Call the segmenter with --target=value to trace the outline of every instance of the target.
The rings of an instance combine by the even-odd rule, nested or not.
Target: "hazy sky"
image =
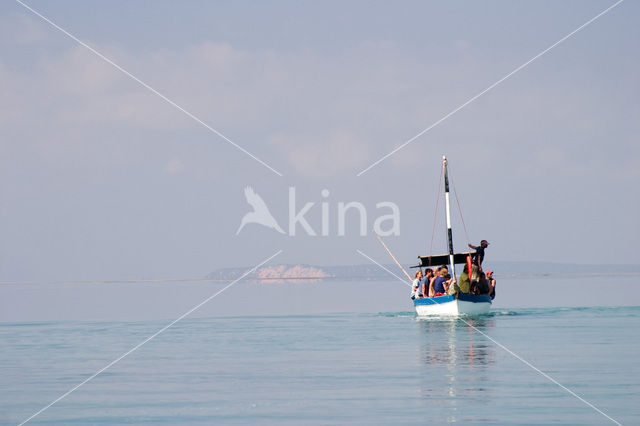
[[[360,237],[356,214],[349,217],[346,237],[337,237],[337,202],[359,201],[367,207],[369,229],[380,213],[375,203],[389,200],[400,206],[400,236],[385,239],[402,263],[412,264],[418,254],[428,254],[442,155],[447,154],[471,242],[491,241],[486,260],[527,260],[588,263],[638,263],[640,185],[640,57],[640,2],[624,2],[360,177],[356,174],[610,6],[614,1],[574,1],[394,2],[158,2],[29,1],[29,5],[283,174],[278,176],[14,1],[0,2],[0,280],[99,279],[194,277],[224,266],[253,266],[282,248],[276,263],[345,264],[366,263],[356,248],[387,264],[390,260],[373,236]],[[306,218],[319,233],[322,200],[328,203],[331,235],[308,237],[299,226],[295,238],[254,224],[235,236],[242,216],[250,210],[242,191],[249,184],[262,196],[283,229],[288,225],[288,188],[295,185],[298,207],[316,201]],[[433,253],[445,252],[443,212],[439,212]],[[454,234],[456,249],[463,249],[468,241],[456,216]]]

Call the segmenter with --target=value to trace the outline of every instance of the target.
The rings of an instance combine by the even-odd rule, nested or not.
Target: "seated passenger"
[[[459,287],[459,291],[463,293],[469,293],[470,291],[470,281],[468,272],[468,268],[465,264],[465,266],[461,275],[460,275],[458,283]]]
[[[446,294],[446,289],[444,285],[447,280],[445,277],[448,275],[448,271],[447,267],[440,267],[440,275],[434,278],[434,297],[440,296]]]
[[[414,279],[412,286],[412,288],[411,299],[415,299],[421,297],[422,297],[422,295],[419,289],[420,285],[420,282],[422,278],[422,270],[418,270],[415,274]]]
[[[445,282],[443,284],[444,290],[445,288],[445,293],[447,293],[448,295],[450,285],[452,280],[452,276],[451,275],[447,273],[444,277],[445,278]]]
[[[424,273],[424,277],[422,279],[420,283],[420,290],[424,296],[429,296],[430,283],[434,275],[433,271],[431,268],[427,268]]]
[[[434,273],[433,277],[430,279],[428,297],[434,297],[436,292],[435,291],[435,279],[440,276],[440,274],[442,267],[438,267]]]
[[[473,264],[472,267],[472,272],[470,278],[470,294],[480,294],[479,291],[478,285],[480,278],[480,274],[481,270],[477,265]]]
[[[480,279],[477,285],[478,289],[478,293],[477,294],[485,295],[489,295],[490,293],[490,288],[489,281],[488,281],[484,272],[480,272]]]
[[[450,276],[452,275],[448,274],[445,277],[447,280],[444,285],[446,290],[446,294],[451,295],[456,295],[459,291],[459,287],[455,279]]]
[[[496,281],[493,276],[493,271],[489,269],[486,273],[486,276],[489,283],[490,290],[489,294],[492,300],[495,298],[495,293]]]
[[[470,277],[470,281],[478,281],[479,279],[480,268],[476,265],[474,265],[476,264],[472,265],[472,272]]]

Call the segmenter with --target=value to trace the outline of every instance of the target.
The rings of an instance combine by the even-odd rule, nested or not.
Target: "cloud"
[[[368,151],[369,147],[362,135],[358,135],[348,131],[337,130],[332,132],[319,135],[310,133],[302,134],[279,133],[270,137],[269,141],[294,169],[297,175],[319,178],[326,178],[338,174],[351,173],[364,163],[365,159],[369,158]]]
[[[41,23],[36,21],[32,18],[24,14],[14,13],[0,17],[0,46],[18,46],[23,47],[31,45],[41,44],[50,42],[49,32]]]
[[[469,52],[473,47],[463,40],[455,43],[466,54],[423,57],[391,40],[366,42],[331,53],[308,50],[289,53],[285,50],[240,48],[226,42],[206,41],[177,48],[134,52],[122,46],[91,44],[117,63],[248,150],[262,153],[260,157],[284,160],[297,176],[318,180],[334,174],[355,174],[463,103],[512,69],[513,64],[504,58],[478,57]],[[154,132],[158,134],[202,134],[203,127],[83,47],[67,43],[46,51],[34,50],[26,71],[14,69],[7,60],[0,60],[0,127],[29,137],[22,143],[47,145],[48,150],[65,149],[70,162],[83,153],[63,141],[91,141],[97,134]],[[543,81],[521,81],[534,70],[527,69],[488,93],[379,165],[397,170],[421,164],[424,158],[458,151],[484,161],[506,152],[536,160],[547,147],[573,153],[565,160],[579,159],[581,164],[597,163],[600,156],[578,149],[581,141],[601,133],[614,113],[598,111],[606,100],[606,90],[589,86],[584,69],[575,68],[577,87],[567,91],[566,82],[552,74],[543,74]],[[43,44],[42,25],[22,17],[11,21],[13,38]],[[218,145],[228,144],[204,129],[205,136]],[[145,141],[151,148],[157,143],[156,138]],[[637,150],[631,142],[624,143],[630,151]],[[583,169],[566,167],[566,171]]]
[[[172,159],[166,163],[163,169],[164,172],[171,175],[179,173],[184,169],[184,165],[182,161],[178,158],[174,158]]]
[[[226,236],[236,230],[238,216],[230,206],[246,207],[234,185],[259,184],[274,197],[287,185],[332,188],[332,196],[375,201],[380,196],[412,209],[403,217],[404,241],[397,246],[405,258],[422,242],[426,216],[420,213],[435,195],[441,155],[446,153],[470,220],[477,230],[503,237],[504,256],[566,256],[590,244],[590,238],[579,236],[564,248],[557,244],[540,254],[544,233],[553,228],[559,205],[566,210],[565,221],[578,231],[591,228],[581,216],[605,217],[622,198],[628,207],[616,219],[620,232],[637,231],[638,135],[638,60],[627,52],[635,40],[620,33],[632,27],[617,24],[612,13],[496,87],[357,180],[354,175],[459,106],[546,47],[554,36],[566,33],[569,14],[553,15],[553,25],[541,26],[527,14],[487,16],[487,20],[464,26],[461,15],[429,25],[406,25],[407,20],[391,20],[372,9],[356,11],[361,19],[328,34],[326,23],[301,9],[286,12],[296,26],[275,38],[240,11],[213,17],[226,23],[195,28],[191,19],[173,19],[171,32],[156,22],[121,21],[118,34],[97,15],[65,14],[65,24],[95,48],[169,98],[285,174],[282,180],[151,92],[41,21],[12,14],[0,20],[0,167],[3,199],[4,267],[27,259],[25,270],[47,272],[71,246],[77,248],[68,265],[98,265],[118,254],[123,257],[112,265],[141,270],[140,252],[149,258],[149,269],[197,261],[235,263],[247,245]],[[309,244],[292,239],[289,254],[348,263],[349,252],[336,250],[335,241]],[[602,248],[629,238],[625,234],[598,239]],[[272,240],[257,238],[251,248],[271,250]],[[281,9],[272,6],[269,17],[281,16]],[[511,249],[523,241],[529,242],[519,253]],[[383,33],[375,22],[385,22]]]

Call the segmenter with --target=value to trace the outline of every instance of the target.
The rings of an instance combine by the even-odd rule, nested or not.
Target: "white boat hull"
[[[414,299],[414,304],[416,311],[419,316],[439,315],[480,315],[489,313],[491,305],[491,300],[489,296],[479,295],[461,294],[457,296],[441,296],[430,298]]]

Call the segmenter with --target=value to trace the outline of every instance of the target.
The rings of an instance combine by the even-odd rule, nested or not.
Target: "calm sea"
[[[34,424],[421,424],[463,423],[474,424],[614,424],[611,420],[529,366],[482,334],[489,336],[622,424],[640,424],[640,307],[508,307],[496,302],[492,315],[468,319],[419,319],[409,309],[407,288],[395,287],[390,283],[237,285],[210,302],[211,308],[179,322],[32,420]],[[138,318],[115,286],[74,286],[61,285],[1,286],[2,312],[0,327],[0,424],[18,424],[151,335],[222,285],[149,286],[136,294]],[[318,313],[344,304],[343,297],[353,298],[354,313]],[[512,285],[503,279],[501,290],[508,295],[509,285],[529,288],[536,280],[521,280]],[[561,286],[573,285],[583,292],[584,282],[559,281]],[[263,312],[276,305],[284,315]],[[213,314],[224,305],[227,309],[222,317]]]

